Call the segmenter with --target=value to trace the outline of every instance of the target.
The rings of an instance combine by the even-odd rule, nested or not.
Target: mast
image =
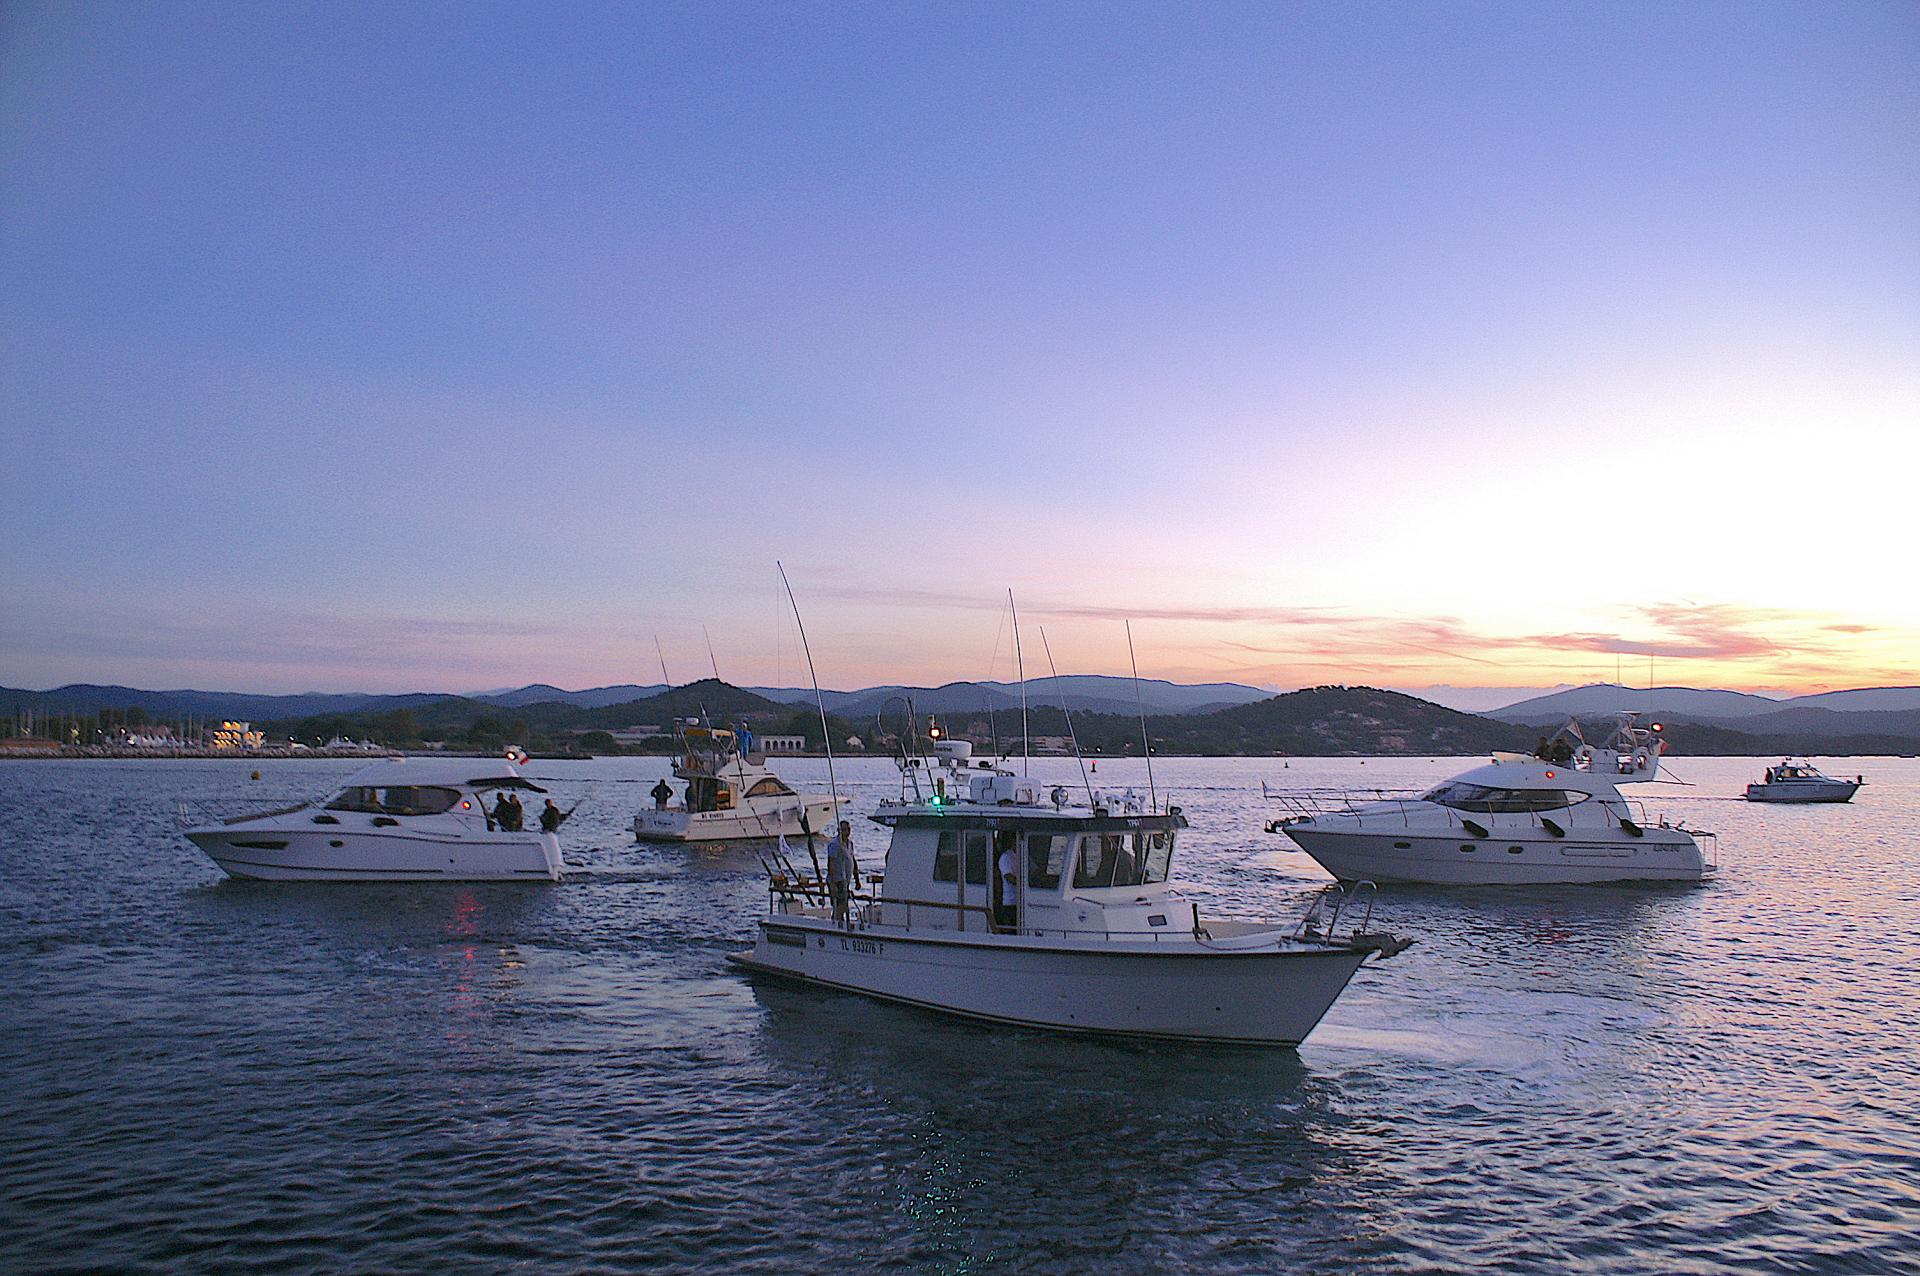
[[[1143,753],[1146,763],[1150,792],[1150,810],[1157,810],[1157,795],[1153,778],[1152,757],[1138,675],[1137,665],[1132,638],[1131,638],[1130,618],[1125,621],[1137,708],[1142,733]]]

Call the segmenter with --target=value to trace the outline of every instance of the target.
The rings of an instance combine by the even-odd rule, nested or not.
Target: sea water
[[[10,1271],[410,1270],[1061,1271],[1920,1271],[1920,763],[1890,758],[1832,763],[1869,781],[1850,806],[1751,806],[1735,799],[1759,760],[1675,759],[1684,786],[1640,786],[1648,812],[1720,832],[1722,872],[1705,886],[1384,889],[1374,922],[1419,941],[1406,954],[1366,968],[1298,1051],[1188,1047],[1082,1039],[976,1024],[830,992],[747,980],[726,964],[767,906],[758,851],[634,844],[627,828],[665,763],[639,758],[529,766],[575,816],[563,831],[572,873],[561,885],[272,884],[228,880],[174,829],[175,804],[276,806],[323,793],[353,765],[320,761],[16,762],[0,765],[0,1265]],[[1473,760],[1165,759],[1153,779],[1191,818],[1175,870],[1220,914],[1292,918],[1328,879],[1262,823],[1278,813],[1260,788],[1417,788]],[[877,862],[887,834],[861,817],[899,785],[884,761],[840,762],[864,858]],[[1095,784],[1147,787],[1138,762],[1101,761]],[[1034,761],[1042,783],[1081,784],[1073,759]],[[825,782],[824,762],[778,764],[801,787]]]

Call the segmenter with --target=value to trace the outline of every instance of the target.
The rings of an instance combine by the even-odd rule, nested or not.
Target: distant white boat
[[[1745,794],[1748,801],[1784,803],[1844,803],[1850,801],[1865,781],[1858,776],[1851,780],[1835,778],[1824,775],[1807,760],[1784,759],[1780,764],[1765,769],[1762,782],[1747,784]]]
[[[680,730],[682,752],[673,761],[673,775],[684,783],[679,802],[664,802],[642,809],[632,822],[636,840],[688,842],[756,839],[830,833],[837,820],[840,803],[835,795],[797,792],[766,767],[763,756],[756,752],[742,753],[734,731],[691,725]]]
[[[336,735],[325,744],[325,750],[338,753],[359,753],[373,755],[382,755],[388,752],[385,748],[370,741],[356,741],[347,737]]]
[[[275,880],[338,881],[558,881],[564,871],[557,836],[549,831],[500,829],[488,812],[488,802],[506,792],[543,794],[547,791],[523,777],[510,761],[480,758],[394,758],[370,765],[354,773],[327,801],[185,827],[184,834],[231,876]],[[535,824],[539,813],[528,810],[525,822]]]
[[[942,742],[942,764],[924,789],[916,758],[905,769],[912,792],[882,806],[872,818],[893,831],[884,869],[851,899],[847,921],[836,923],[824,884],[787,857],[772,879],[771,904],[753,948],[729,959],[750,970],[987,1021],[1074,1032],[1259,1045],[1293,1045],[1307,1036],[1369,956],[1397,952],[1405,942],[1354,926],[1365,910],[1350,908],[1345,937],[1335,937],[1337,915],[1317,911],[1299,925],[1203,916],[1197,903],[1168,886],[1177,832],[1187,824],[1177,807],[1157,812],[1119,797],[1070,806],[1065,789],[1047,791],[1001,767],[968,761],[963,742]]]
[[[1614,738],[1599,748],[1581,741],[1564,764],[1518,754],[1495,754],[1488,764],[1466,771],[1417,796],[1327,799],[1324,795],[1279,794],[1295,813],[1272,823],[1269,830],[1284,833],[1340,881],[1488,885],[1700,880],[1716,869],[1705,848],[1717,845],[1713,834],[1663,822],[1651,825],[1618,791],[1618,784],[1651,781],[1657,775],[1664,743],[1656,730],[1636,728],[1633,714],[1622,714]]]

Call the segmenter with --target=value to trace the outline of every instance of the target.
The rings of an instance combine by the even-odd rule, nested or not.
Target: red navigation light
[[[1663,731],[1663,724],[1657,722],[1652,725],[1651,729],[1657,733]]]
[[[1545,772],[1545,778],[1550,779],[1555,778],[1555,772],[1550,769]]]

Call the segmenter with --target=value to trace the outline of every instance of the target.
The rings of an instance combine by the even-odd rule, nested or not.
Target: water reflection
[[[1174,1217],[1209,1199],[1230,1210],[1295,1190],[1342,1192],[1341,1181],[1365,1174],[1365,1163],[1337,1134],[1347,1124],[1341,1082],[1287,1050],[1233,1050],[1067,1036],[987,1025],[773,980],[754,980],[754,996],[762,1012],[758,1041],[764,1064],[818,1104],[820,1120],[871,1155],[892,1186],[895,1210],[917,1253],[959,1271],[974,1263],[1140,1259],[1133,1234],[1196,1226],[1198,1219]],[[1209,1222],[1195,1241],[1211,1246],[1223,1239]]]

